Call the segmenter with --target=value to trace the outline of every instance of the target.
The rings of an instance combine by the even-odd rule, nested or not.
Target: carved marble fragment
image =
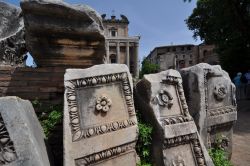
[[[69,4],[60,0],[21,0],[20,6],[21,6],[23,12],[25,28],[26,31],[25,38],[27,44],[27,48],[34,58],[37,65],[42,67],[47,66],[79,67],[84,68],[94,65],[104,63],[105,56],[106,52],[105,43],[104,30],[101,16],[93,9],[87,5],[79,4]]]
[[[0,65],[22,66],[23,66],[25,65],[25,61],[27,57],[26,53],[27,53],[24,37],[24,27],[23,18],[21,14],[21,9],[18,7],[8,4],[4,2],[0,2]]]
[[[197,126],[200,134],[207,148],[210,148],[215,146],[220,146],[225,149],[230,159],[232,152],[232,143],[233,125],[237,118],[236,102],[235,93],[235,86],[231,81],[229,75],[217,65],[213,66],[203,63],[187,68],[183,69],[181,72],[183,77],[184,83],[184,87],[188,105],[191,111],[191,115],[193,116]]]
[[[104,65],[98,65],[85,69],[67,69],[64,79],[65,89],[64,120],[64,158],[65,166],[86,166],[84,165],[121,166],[136,166],[136,159],[135,144],[138,136],[137,125],[133,100],[132,87],[132,78],[126,65],[106,64]]]
[[[168,70],[155,74],[144,75],[143,79],[135,85],[135,97],[137,109],[139,110],[145,120],[153,125],[153,140],[152,149],[153,165],[162,166],[174,166],[178,165],[185,166],[211,166],[213,165],[212,161],[208,155],[207,151],[201,140],[192,117],[190,116],[187,104],[185,99],[181,76],[176,70]]]
[[[33,108],[30,102],[26,100],[23,100],[17,97],[1,97],[0,100],[0,165],[23,166],[32,166],[30,165],[39,166],[47,166],[51,165],[49,160],[47,151],[45,145],[45,136],[43,132],[42,128],[37,118]]]
[[[10,164],[12,161],[16,160],[17,156],[16,155],[15,148],[12,141],[6,128],[2,117],[0,113],[0,164],[2,165],[6,164]]]

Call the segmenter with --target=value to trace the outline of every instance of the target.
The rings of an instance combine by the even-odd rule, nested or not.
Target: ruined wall
[[[37,98],[43,103],[57,104],[62,103],[63,99],[63,76],[66,68],[58,67],[53,67],[31,68],[19,68],[3,66],[0,69],[0,96],[17,96],[23,99],[27,99],[31,101],[35,100]]]

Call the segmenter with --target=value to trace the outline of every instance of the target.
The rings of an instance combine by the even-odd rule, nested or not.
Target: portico
[[[138,36],[131,36],[133,37],[128,36],[128,23],[129,23],[124,17],[126,16],[123,16],[121,20],[117,19],[113,16],[112,15],[111,19],[107,19],[103,18],[104,20],[104,24],[105,30],[107,53],[106,51],[107,58],[106,56],[107,63],[113,63],[126,64],[134,78],[139,76],[139,60],[138,56],[139,52],[139,43],[140,37]]]

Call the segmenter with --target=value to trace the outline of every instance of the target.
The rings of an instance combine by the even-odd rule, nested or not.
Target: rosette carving
[[[107,96],[103,95],[101,95],[101,96],[97,98],[96,103],[96,110],[99,111],[106,113],[109,111],[112,104],[111,98],[110,100]]]
[[[160,98],[159,103],[159,105],[164,106],[168,106],[166,107],[171,108],[173,104],[173,98],[171,94],[165,89],[164,89],[160,91],[159,94],[159,100]]]
[[[227,92],[227,87],[226,89],[225,85],[221,84],[219,84],[215,86],[214,89],[214,94],[215,98],[219,101],[223,100],[226,96]]]

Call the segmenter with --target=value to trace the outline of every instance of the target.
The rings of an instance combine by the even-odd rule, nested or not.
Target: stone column
[[[111,63],[110,60],[109,46],[109,41],[106,41],[106,63]]]
[[[120,44],[118,40],[116,47],[117,55],[116,59],[118,64],[120,63]]]
[[[139,45],[136,41],[135,45],[135,49],[134,53],[135,51],[134,60],[134,68],[133,75],[134,77],[138,77],[139,75],[138,59],[138,57],[139,52],[138,45]]]
[[[127,42],[126,45],[126,63],[130,71],[130,60],[129,47],[129,42]]]

